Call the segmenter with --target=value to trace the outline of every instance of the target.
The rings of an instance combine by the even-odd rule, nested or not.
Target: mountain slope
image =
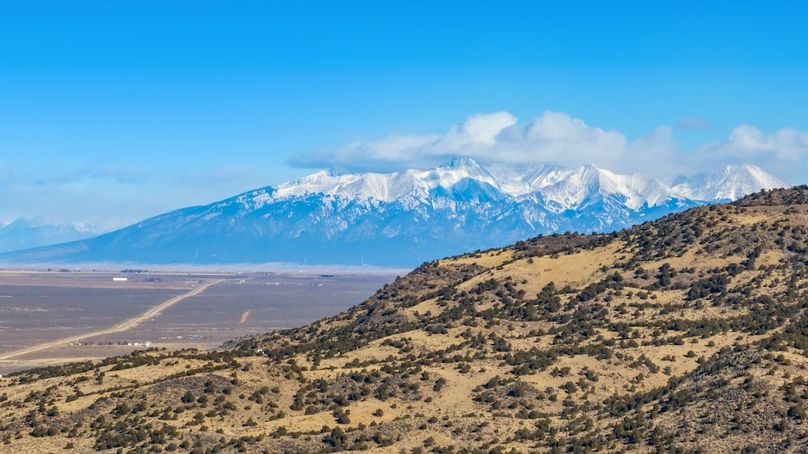
[[[726,170],[718,176],[701,176],[672,187],[640,175],[621,175],[591,165],[570,169],[544,165],[527,171],[504,168],[486,168],[467,158],[457,158],[448,165],[425,171],[410,170],[389,174],[346,174],[319,172],[292,182],[255,190],[210,205],[177,210],[92,239],[0,256],[0,261],[27,262],[229,263],[282,261],[315,264],[370,264],[386,266],[412,266],[431,259],[470,250],[498,247],[539,234],[570,231],[587,232],[608,232],[728,197],[770,188],[783,183],[751,165]]]
[[[12,452],[54,451],[67,446],[82,452],[87,450],[309,453],[346,451],[459,453],[464,452],[806,452],[808,448],[808,303],[808,187],[755,193],[732,204],[701,207],[608,235],[564,235],[536,238],[501,249],[449,258],[423,265],[350,310],[310,325],[234,342],[221,352],[143,352],[106,361],[32,370],[7,377],[0,383],[0,438]]]

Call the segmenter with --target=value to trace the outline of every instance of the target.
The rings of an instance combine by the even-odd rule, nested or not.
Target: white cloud
[[[639,172],[666,179],[679,175],[714,170],[721,165],[733,162],[749,162],[777,172],[785,178],[801,175],[803,158],[808,154],[808,134],[787,127],[768,134],[750,125],[739,125],[724,140],[682,151],[674,137],[674,128],[662,125],[644,136],[630,140],[622,132],[598,128],[562,112],[546,111],[528,123],[520,123],[511,113],[501,112],[472,115],[443,134],[432,134],[388,137],[377,141],[354,142],[335,150],[304,155],[293,160],[291,164],[302,167],[325,167],[334,166],[356,170],[390,171],[405,168],[427,168],[445,163],[454,155],[468,156],[482,162],[527,165],[550,163],[568,166],[595,164],[620,172]]]
[[[626,149],[627,140],[621,133],[592,127],[580,120],[563,113],[547,111],[527,125],[520,125],[514,116],[506,112],[472,115],[463,122],[451,127],[447,133],[415,136],[393,136],[376,141],[351,143],[336,150],[302,156],[292,161],[294,165],[305,167],[321,167],[334,166],[365,169],[386,170],[408,167],[427,167],[444,162],[452,156],[464,155],[486,162],[525,164],[548,162],[571,165],[583,161],[606,165],[618,160]]]
[[[808,157],[808,134],[791,128],[782,128],[770,133],[765,132],[756,127],[747,124],[743,124],[734,128],[726,139],[719,142],[704,144],[687,153],[687,164],[686,169],[693,173],[702,169],[713,169],[728,163],[752,163],[793,184],[806,183],[806,157]]]
[[[522,136],[518,138],[521,153],[513,158],[517,161],[528,162],[555,162],[561,164],[569,164],[585,162],[607,165],[620,159],[625,151],[627,140],[624,135],[616,131],[609,131],[589,126],[581,120],[573,118],[566,114],[562,113],[546,111],[524,128]]]
[[[468,147],[488,147],[496,145],[499,134],[506,129],[516,124],[517,120],[514,116],[506,112],[499,112],[490,114],[479,114],[471,116],[462,123],[458,125],[453,126],[447,135],[441,138],[440,143],[437,144],[437,149],[443,148],[456,150]]]
[[[782,128],[771,134],[765,134],[759,129],[753,126],[744,124],[737,127],[731,132],[728,142],[721,149],[724,153],[733,154],[744,154],[752,156],[759,155],[771,155],[778,159],[791,160],[798,160],[808,154],[808,134],[789,128]]]

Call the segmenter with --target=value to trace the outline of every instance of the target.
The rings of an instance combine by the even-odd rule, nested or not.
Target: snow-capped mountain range
[[[456,158],[447,165],[427,170],[407,170],[390,174],[319,172],[294,181],[251,191],[209,205],[179,209],[91,239],[0,255],[2,261],[61,262],[194,263],[198,264],[284,262],[355,265],[412,266],[423,261],[472,250],[500,246],[537,235],[568,231],[588,232],[611,231],[699,205],[731,200],[759,190],[787,186],[784,182],[752,165],[727,166],[720,172],[676,179],[671,185],[638,174],[622,175],[591,165],[574,168],[543,165],[527,170],[497,165],[483,166],[468,158]]]
[[[580,208],[585,201],[595,195],[624,197],[626,207],[638,209],[645,205],[653,207],[676,198],[707,202],[733,200],[761,189],[782,187],[787,184],[753,165],[726,166],[721,172],[699,174],[692,177],[678,177],[671,186],[639,174],[623,175],[591,165],[571,169],[553,165],[541,165],[521,174],[512,167],[496,166],[487,168],[469,158],[457,157],[445,166],[427,170],[409,170],[387,174],[373,173],[343,174],[336,171],[321,171],[297,180],[271,187],[271,196],[257,198],[268,202],[319,193],[347,199],[374,200],[385,202],[412,201],[424,202],[431,192],[439,188],[449,189],[464,180],[471,180],[490,187],[505,196],[514,199],[538,196],[551,203],[554,211]]]

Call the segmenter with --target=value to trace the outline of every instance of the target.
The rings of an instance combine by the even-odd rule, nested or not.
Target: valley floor
[[[133,273],[45,271],[40,272],[5,270],[0,272],[0,374],[31,368],[82,360],[99,360],[109,356],[126,354],[149,347],[173,350],[185,348],[210,349],[236,338],[304,324],[338,312],[360,301],[394,276],[385,274],[361,274],[337,275],[267,273],[163,272]],[[127,281],[113,281],[113,277],[126,277]]]

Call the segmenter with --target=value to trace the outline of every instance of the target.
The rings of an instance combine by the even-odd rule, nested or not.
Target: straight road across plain
[[[5,361],[25,355],[82,341],[94,337],[124,332],[135,328],[144,322],[159,316],[164,311],[176,304],[187,299],[201,294],[211,287],[224,281],[224,279],[219,279],[205,283],[199,286],[194,288],[188,292],[174,297],[132,318],[123,321],[111,327],[51,341],[14,351],[0,354],[0,361]]]

